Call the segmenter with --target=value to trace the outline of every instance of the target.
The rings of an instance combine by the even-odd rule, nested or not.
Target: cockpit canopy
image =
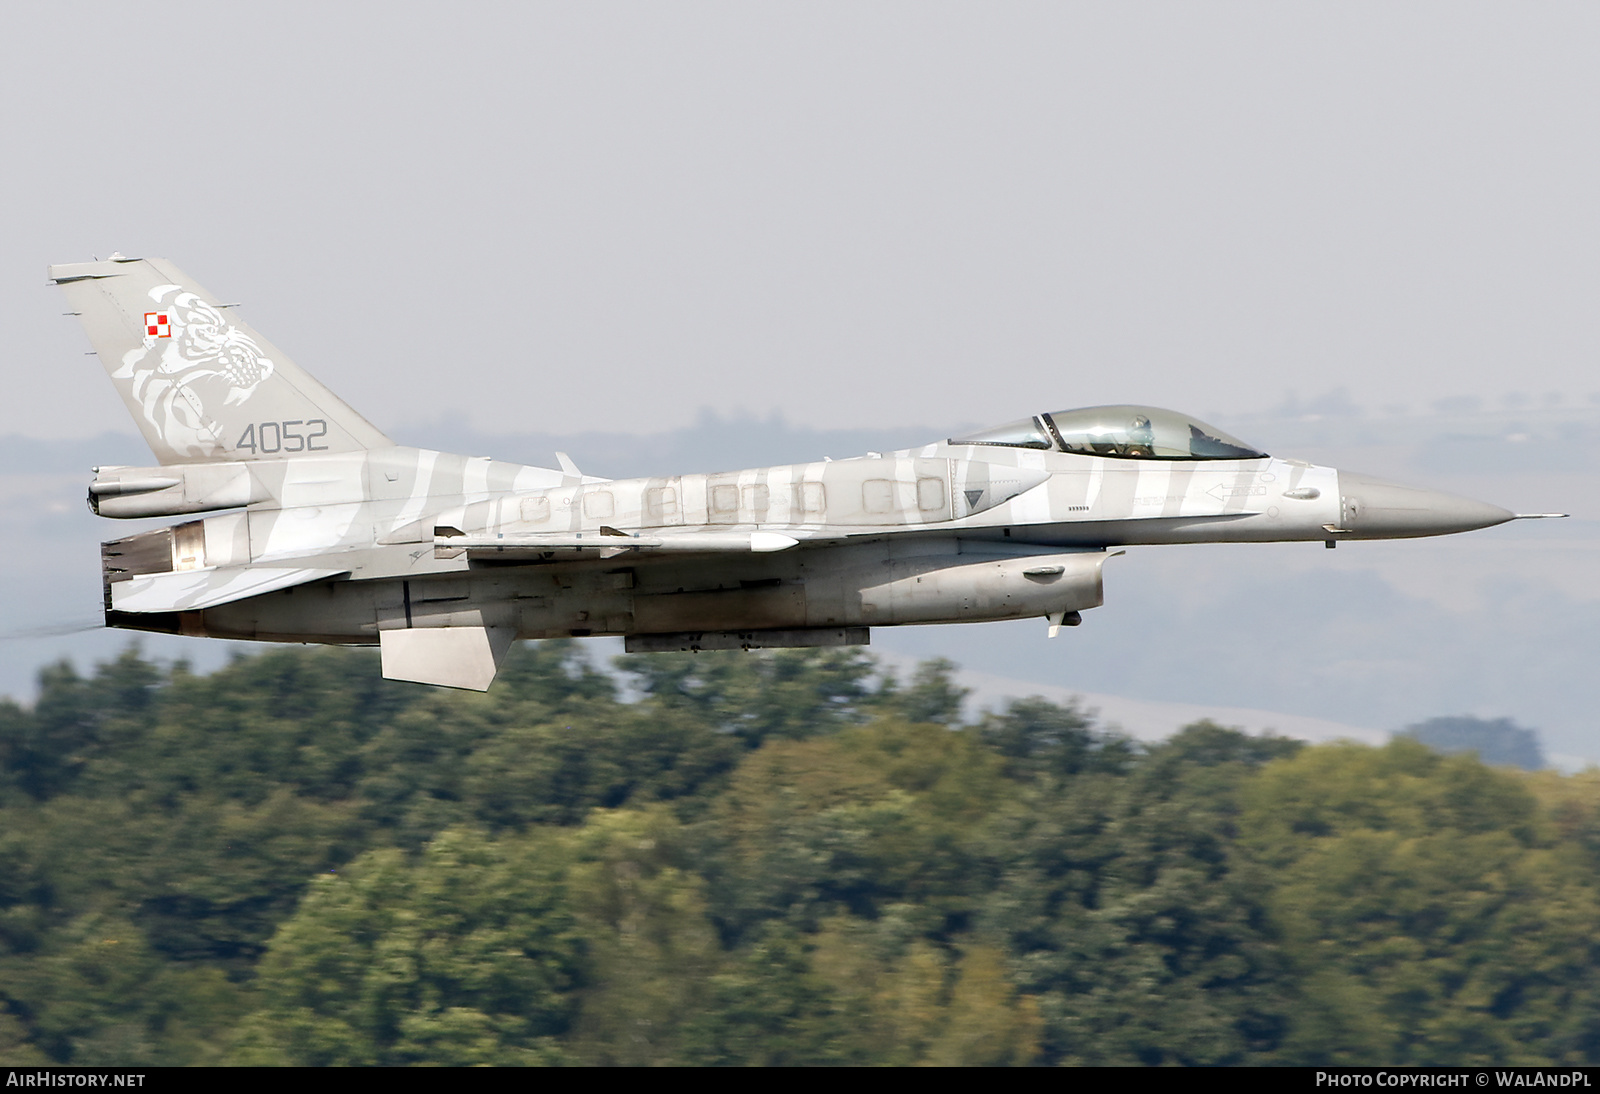
[[[950,444],[1016,447],[1113,458],[1183,460],[1256,459],[1267,455],[1196,419],[1165,409],[1131,405],[1113,405],[1047,413],[950,440]]]

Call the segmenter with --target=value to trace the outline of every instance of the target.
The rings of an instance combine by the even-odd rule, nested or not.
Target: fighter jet
[[[1273,456],[1185,414],[1132,404],[1038,413],[1004,425],[894,453],[745,470],[614,480],[582,474],[564,454],[553,470],[397,445],[167,260],[113,258],[49,268],[156,458],[153,467],[96,467],[87,501],[103,518],[205,516],[104,542],[101,563],[107,627],[246,640],[379,646],[385,677],[486,691],[515,639],[623,635],[628,652],[864,645],[872,627],[1042,618],[1050,638],[1103,602],[1102,566],[1128,545],[1216,542],[1339,541],[1440,535],[1499,525],[1516,515],[1489,504]]]

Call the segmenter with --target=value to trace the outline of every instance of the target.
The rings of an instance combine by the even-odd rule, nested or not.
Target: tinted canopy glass
[[[952,444],[996,445],[1037,449],[1054,449],[1075,454],[1134,459],[1202,460],[1263,458],[1265,454],[1211,426],[1177,412],[1152,407],[1121,405],[1060,411],[951,439]]]
[[[1181,459],[1243,459],[1264,457],[1263,453],[1209,425],[1173,411],[1137,406],[1107,406],[1057,412],[1043,416],[1055,433],[1062,450],[1080,454],[1132,458]]]

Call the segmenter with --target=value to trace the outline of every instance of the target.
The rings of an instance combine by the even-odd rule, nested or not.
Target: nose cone
[[[1513,519],[1514,514],[1497,506],[1437,491],[1394,483],[1341,471],[1338,475],[1342,505],[1341,528],[1348,530],[1349,538],[1365,539],[1421,537],[1467,531],[1497,525]]]

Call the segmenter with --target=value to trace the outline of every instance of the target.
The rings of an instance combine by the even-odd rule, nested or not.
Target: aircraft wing
[[[637,535],[603,527],[600,532],[472,535],[460,535],[442,529],[434,536],[435,556],[454,557],[464,550],[469,559],[531,560],[586,557],[610,558],[622,554],[710,553],[769,553],[786,550],[799,545],[797,537],[769,531],[690,531]]]
[[[119,612],[146,613],[200,610],[309,582],[336,576],[349,571],[334,569],[243,567],[224,567],[170,572],[141,576],[112,584],[112,609]]]

